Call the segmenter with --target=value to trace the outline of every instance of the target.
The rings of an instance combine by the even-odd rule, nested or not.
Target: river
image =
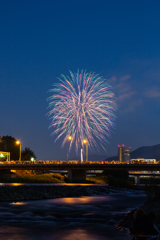
[[[144,203],[145,199],[145,195],[143,192],[139,191],[126,190],[118,193],[115,193],[104,196],[97,196],[66,198],[62,198],[46,200],[15,202],[6,202],[0,203],[0,236],[2,240],[56,240],[112,240],[110,239],[119,240],[128,240],[133,238],[125,232],[121,232],[115,228],[115,224],[128,212]]]

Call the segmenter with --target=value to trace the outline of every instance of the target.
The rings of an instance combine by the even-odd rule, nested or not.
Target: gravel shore
[[[125,189],[115,188],[107,186],[97,186],[92,185],[88,186],[76,185],[72,186],[66,185],[33,185],[29,184],[31,185],[27,185],[9,186],[11,185],[0,186],[0,202],[16,201],[35,200],[50,199],[59,198],[70,197],[91,196],[102,195],[107,195],[111,193],[117,193],[120,191],[125,191]]]

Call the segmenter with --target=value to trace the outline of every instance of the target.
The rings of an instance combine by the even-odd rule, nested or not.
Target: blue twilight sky
[[[75,0],[0,0],[0,87],[1,91],[0,98],[0,136],[10,135],[22,141],[22,148],[29,147],[34,151],[38,159],[66,159],[66,146],[61,149],[61,140],[54,143],[55,138],[50,136],[54,129],[48,129],[50,122],[46,116],[48,104],[46,100],[50,95],[48,91],[61,74],[68,75],[69,70],[75,72],[79,68],[98,73],[107,79],[116,95],[118,107],[117,112],[116,126],[107,147],[108,156],[117,155],[117,145],[123,143],[133,150],[141,146],[160,144],[160,30],[160,0],[154,0]],[[69,157],[77,156],[73,148]],[[102,155],[106,153],[101,151]]]

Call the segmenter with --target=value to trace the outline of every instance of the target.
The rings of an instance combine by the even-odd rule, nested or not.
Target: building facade
[[[118,145],[118,161],[121,162],[129,162],[130,160],[130,151],[131,147],[125,147],[125,146],[123,143],[122,146]]]
[[[131,159],[131,163],[134,164],[156,164],[156,162],[157,164],[156,159],[150,159],[138,158],[136,159]]]

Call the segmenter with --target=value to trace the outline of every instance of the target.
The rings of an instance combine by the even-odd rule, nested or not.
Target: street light
[[[16,141],[16,144],[20,146],[19,159],[20,162],[21,160],[21,145],[20,141]]]
[[[88,141],[86,139],[82,142],[86,144],[86,163],[88,160]]]
[[[68,149],[68,141],[69,141],[73,138],[70,136],[68,136],[67,141],[67,163],[68,161],[69,156]]]

